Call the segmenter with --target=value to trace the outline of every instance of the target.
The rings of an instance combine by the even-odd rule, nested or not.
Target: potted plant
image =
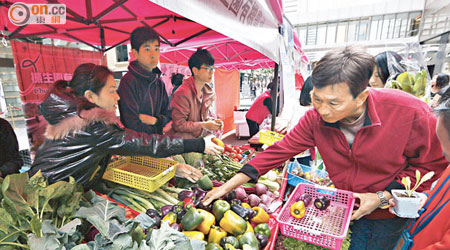
[[[411,190],[411,181],[409,177],[403,177],[401,181],[405,188],[405,190],[395,189],[391,190],[392,195],[395,203],[393,210],[396,215],[400,217],[407,218],[415,218],[419,216],[418,212],[421,201],[423,198],[420,194],[415,191],[421,184],[428,180],[432,178],[435,173],[432,171],[426,174],[421,178],[420,172],[416,169],[416,182],[413,188]]]

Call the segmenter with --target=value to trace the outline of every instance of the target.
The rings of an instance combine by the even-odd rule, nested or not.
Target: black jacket
[[[50,183],[62,180],[68,180],[69,175],[73,177],[87,189],[91,187],[103,174],[110,159],[111,154],[128,155],[145,155],[155,157],[163,157],[188,152],[204,152],[204,139],[189,140],[175,139],[158,135],[150,135],[123,128],[114,113],[101,108],[95,108],[81,111],[79,116],[76,110],[77,98],[62,92],[53,92],[39,107],[41,112],[49,123],[45,135],[46,139],[37,152],[37,153],[29,175],[33,175],[40,170]]]
[[[5,120],[0,118],[0,171],[2,176],[4,177],[9,174],[18,173],[23,163],[22,159],[19,154],[19,148],[17,139],[13,129],[9,123],[9,122]]]
[[[122,78],[118,89],[118,93],[120,97],[119,106],[121,121],[125,127],[141,132],[145,132],[149,134],[153,134],[155,133],[162,134],[163,127],[171,120],[171,113],[169,110],[169,98],[166,91],[164,82],[160,78],[161,71],[157,68],[150,72],[140,66],[137,61],[132,61],[128,67],[129,71]],[[139,117],[140,114],[144,114],[157,117],[159,121],[154,125],[149,125],[142,122]]]

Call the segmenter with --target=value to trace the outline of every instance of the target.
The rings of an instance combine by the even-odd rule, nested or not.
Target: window
[[[120,45],[116,47],[116,52],[117,62],[127,62],[128,60],[128,54],[127,45]]]
[[[325,24],[321,24],[323,25],[319,25],[317,31],[317,40],[316,44],[321,45],[325,44],[326,43],[327,31],[327,25]]]
[[[327,27],[327,31],[326,44],[334,44],[336,40],[336,37],[337,23],[329,23]]]
[[[352,21],[348,23],[348,35],[347,40],[348,42],[352,42],[355,41],[355,37],[356,37],[358,21]]]
[[[358,33],[357,40],[359,41],[368,40],[369,21],[369,20],[370,19],[364,19],[360,20]]]
[[[341,22],[343,23],[338,23],[337,31],[336,42],[337,43],[345,43],[346,41],[347,26],[347,22]]]
[[[306,44],[309,45],[314,45],[316,44],[317,32],[317,25],[309,25],[307,28],[307,39]]]

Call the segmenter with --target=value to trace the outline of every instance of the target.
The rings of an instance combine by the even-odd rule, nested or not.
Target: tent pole
[[[276,120],[276,115],[278,99],[278,77],[278,70],[279,66],[276,62],[275,64],[274,71],[274,81],[276,81],[275,87],[275,91],[272,91],[271,89],[271,97],[273,101],[272,104],[272,115],[271,130],[274,131]]]

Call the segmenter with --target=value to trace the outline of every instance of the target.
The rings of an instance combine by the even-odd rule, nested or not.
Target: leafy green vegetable
[[[175,230],[171,228],[167,222],[163,221],[161,225],[160,229],[153,229],[150,238],[147,242],[148,246],[149,246],[148,250],[171,250],[178,249],[193,250],[186,236],[182,233]]]
[[[299,240],[293,238],[282,236],[279,235],[277,241],[280,240],[284,246],[285,250],[330,250],[327,248],[319,246]],[[342,245],[341,250],[348,250],[350,247],[350,240],[351,232],[349,228],[347,236],[344,240]]]
[[[202,153],[198,153],[192,152],[190,153],[185,153],[182,155],[185,161],[185,163],[191,166],[195,166],[198,161],[201,160],[202,160],[203,155]]]

